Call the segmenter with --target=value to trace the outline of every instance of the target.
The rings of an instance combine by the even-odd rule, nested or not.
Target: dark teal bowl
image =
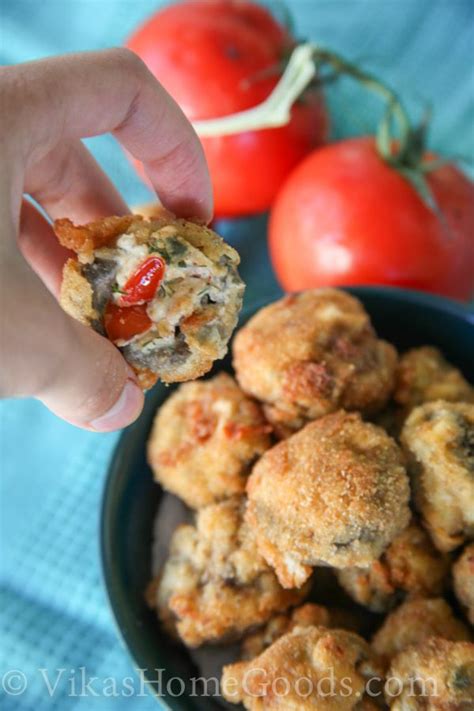
[[[140,418],[122,434],[109,468],[104,494],[101,521],[102,563],[105,582],[112,610],[121,636],[137,668],[144,670],[152,692],[164,692],[171,677],[178,677],[186,683],[186,693],[175,698],[168,695],[157,698],[164,708],[179,711],[211,711],[222,707],[217,700],[189,696],[191,689],[188,681],[199,674],[184,649],[173,644],[161,631],[154,616],[146,606],[143,594],[150,577],[152,530],[153,521],[162,491],[154,482],[145,458],[145,446],[156,409],[170,393],[170,388],[158,386],[147,396],[145,408]],[[474,382],[474,311],[454,302],[413,291],[385,288],[349,288],[364,303],[380,336],[394,343],[399,350],[423,344],[437,345],[450,361],[460,368],[469,381]],[[260,308],[279,296],[274,295],[244,309],[241,325]],[[230,368],[230,357],[216,364],[215,370]],[[179,693],[177,681],[172,688],[172,693]],[[162,670],[159,684],[157,670]]]

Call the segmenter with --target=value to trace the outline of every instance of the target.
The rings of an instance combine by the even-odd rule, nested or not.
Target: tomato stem
[[[322,68],[325,64],[330,66],[337,76],[346,75],[361,83],[365,88],[378,94],[387,101],[386,121],[383,129],[390,135],[391,118],[395,117],[398,121],[400,133],[400,152],[404,149],[411,131],[410,123],[407,112],[397,95],[393,90],[370,73],[364,71],[339,55],[325,49],[314,46],[313,57],[317,70]],[[385,142],[381,140],[379,150],[384,153],[383,157],[387,159],[392,157],[391,147],[386,147]]]
[[[291,109],[295,101],[304,91],[316,74],[316,68],[313,59],[313,46],[310,42],[299,45],[293,50],[285,70],[276,86],[268,97],[258,106],[230,115],[219,118],[202,120],[193,122],[194,127],[199,136],[204,137],[229,135],[248,131],[281,126],[287,124],[291,117]]]
[[[377,148],[381,157],[410,182],[425,203],[434,211],[439,212],[426,178],[430,166],[423,162],[426,133],[430,114],[426,114],[419,126],[412,126],[407,112],[397,93],[373,75],[337,54],[314,43],[306,42],[296,46],[290,56],[283,74],[271,93],[262,103],[253,108],[220,118],[203,120],[194,122],[194,128],[201,137],[221,136],[282,126],[290,122],[292,106],[314,79],[324,82],[324,77],[321,73],[326,66],[331,69],[330,79],[344,75],[350,77],[385,100],[386,110],[376,135]],[[395,137],[391,131],[394,119],[398,126],[398,133]]]
[[[317,68],[327,64],[339,75],[345,75],[354,79],[367,89],[379,95],[386,101],[387,105],[383,119],[380,123],[376,136],[377,149],[382,158],[411,184],[425,204],[440,217],[442,217],[426,178],[426,164],[422,163],[425,147],[427,130],[431,114],[430,110],[426,112],[419,126],[412,127],[407,111],[395,91],[374,76],[336,54],[322,48],[314,47],[314,61]],[[396,139],[392,134],[392,124],[394,117],[398,123],[399,133]]]

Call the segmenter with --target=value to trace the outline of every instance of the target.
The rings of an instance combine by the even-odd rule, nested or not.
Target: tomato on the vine
[[[437,207],[434,211],[422,199],[410,182],[380,157],[372,138],[365,137],[340,141],[312,153],[292,173],[280,191],[271,212],[269,231],[270,255],[279,281],[286,290],[297,290],[327,285],[380,284],[399,286],[433,292],[457,299],[468,299],[474,294],[474,183],[452,164],[446,164],[427,172],[426,177]]]
[[[295,44],[287,30],[264,8],[248,0],[186,0],[159,10],[128,39],[127,46],[141,57],[148,67],[180,105],[190,121],[221,117],[259,105],[271,93],[283,71],[282,63]],[[249,214],[267,210],[285,178],[298,162],[314,148],[325,141],[328,131],[328,117],[320,91],[310,87],[293,107],[290,122],[282,127],[244,132],[232,135],[201,138],[213,182],[216,216],[225,217]]]

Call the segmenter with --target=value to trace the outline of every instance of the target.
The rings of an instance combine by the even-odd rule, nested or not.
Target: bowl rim
[[[133,638],[132,629],[122,612],[122,608],[118,601],[119,578],[112,552],[110,522],[110,515],[115,499],[114,490],[117,491],[117,470],[124,443],[131,429],[139,426],[137,421],[127,427],[121,432],[109,461],[103,487],[100,515],[99,531],[101,575],[106,594],[107,601],[119,639],[132,661],[138,665],[139,661],[134,655],[132,642]],[[375,286],[354,286],[332,287],[347,291],[357,297],[372,294],[376,294],[387,297],[391,300],[398,300],[401,304],[412,303],[437,309],[463,319],[474,327],[474,304],[469,305],[444,297],[420,291],[396,287],[373,285]],[[282,291],[273,290],[246,304],[242,311],[241,316],[255,311],[285,295]],[[166,703],[165,697],[158,697],[154,691],[152,682],[144,675],[145,687],[165,711],[176,711]],[[140,667],[134,667],[135,672]]]

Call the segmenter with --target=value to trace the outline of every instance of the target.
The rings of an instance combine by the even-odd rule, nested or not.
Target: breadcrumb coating
[[[408,600],[403,603],[386,617],[381,628],[376,632],[372,639],[372,647],[378,655],[389,660],[397,654],[411,645],[417,644],[429,638],[434,636],[453,641],[470,641],[471,637],[467,626],[454,617],[453,611],[445,600],[441,598],[428,599],[421,598],[413,600]]]
[[[452,568],[454,591],[458,600],[466,610],[467,616],[470,622],[474,625],[474,543],[467,545],[455,563]]]
[[[110,217],[77,227],[68,219],[56,220],[54,229],[61,244],[77,253],[77,258],[68,260],[64,266],[60,298],[61,305],[70,315],[104,335],[110,335],[107,325],[107,315],[112,307],[121,309],[115,318],[122,326],[114,342],[137,374],[140,383],[144,389],[151,387],[158,378],[165,382],[180,382],[198,377],[209,371],[214,361],[225,355],[229,338],[236,324],[241,307],[244,286],[237,273],[238,253],[207,227],[175,218],[171,213],[162,210],[150,220],[138,215]],[[123,306],[129,280],[135,278],[138,269],[153,256],[161,259],[164,265],[159,287],[149,298],[133,307],[141,307],[139,332],[124,327],[131,312]]]
[[[157,413],[148,444],[148,460],[157,480],[164,488],[180,497],[190,508],[199,508],[244,492],[247,478],[252,464],[271,444],[270,432],[272,428],[266,421],[259,405],[242,392],[233,378],[224,372],[209,380],[183,384],[166,400]]]
[[[408,410],[427,402],[438,400],[442,400],[454,402],[474,402],[474,389],[466,380],[460,371],[448,362],[437,348],[429,345],[409,350],[401,356],[398,364],[394,400]]]
[[[307,627],[314,626],[331,627],[330,623],[331,615],[329,609],[323,606],[312,603],[306,603],[288,612],[277,615],[270,619],[264,627],[249,635],[243,640],[241,648],[241,656],[243,660],[249,660],[253,659],[260,654],[278,639],[285,634],[292,631],[296,627]]]
[[[393,540],[379,559],[366,568],[346,568],[337,572],[339,583],[354,600],[375,612],[385,612],[395,605],[400,599],[439,595],[443,590],[449,570],[449,558],[435,549],[426,531],[413,521],[406,529]]]
[[[241,647],[241,659],[246,660],[254,659],[280,637],[298,627],[320,626],[331,628],[340,628],[360,633],[360,615],[340,607],[327,607],[309,602],[284,613],[274,616],[260,629],[244,638]]]
[[[273,572],[258,553],[252,533],[243,520],[245,502],[243,497],[234,497],[223,502],[200,509],[196,516],[196,525],[185,525],[178,527],[171,540],[169,557],[164,566],[157,586],[156,605],[161,620],[168,631],[176,630],[183,642],[190,647],[196,647],[206,642],[220,642],[239,638],[252,628],[265,623],[273,615],[301,602],[308,591],[307,587],[300,590],[283,590]]]
[[[436,401],[415,408],[407,419],[402,432],[401,439],[408,456],[415,504],[438,550],[449,552],[474,537],[474,404]]]
[[[369,413],[377,411],[385,405],[393,389],[397,355],[393,346],[376,338],[368,315],[359,301],[345,292],[334,289],[316,289],[290,295],[260,310],[237,334],[233,343],[233,362],[237,378],[243,390],[265,403],[265,414],[283,437],[310,421],[341,408]]]
[[[67,218],[57,219],[54,223],[54,231],[61,245],[81,255],[82,259],[92,259],[94,250],[112,244],[116,238],[125,233],[137,218],[132,215],[114,216],[107,217],[82,225],[75,225]]]
[[[474,644],[467,642],[456,642],[445,640],[439,637],[432,637],[417,645],[411,646],[399,653],[393,660],[387,676],[385,695],[391,711],[472,711],[474,700]]]
[[[410,516],[408,505],[409,487],[402,453],[394,441],[380,428],[362,421],[359,414],[340,411],[317,420],[263,454],[254,467],[247,483],[248,500],[247,521],[255,534],[261,554],[275,570],[282,585],[288,587],[301,586],[310,575],[313,566],[325,563],[339,568],[356,565],[366,566],[379,557],[392,540],[407,526]]]
[[[366,641],[354,633],[345,630],[310,627],[297,627],[280,638],[253,660],[224,666],[221,686],[224,698],[233,704],[242,703],[247,711],[352,711],[373,708],[365,694],[367,682],[372,679],[381,682],[383,678],[382,666]],[[375,692],[376,682],[371,686]]]

